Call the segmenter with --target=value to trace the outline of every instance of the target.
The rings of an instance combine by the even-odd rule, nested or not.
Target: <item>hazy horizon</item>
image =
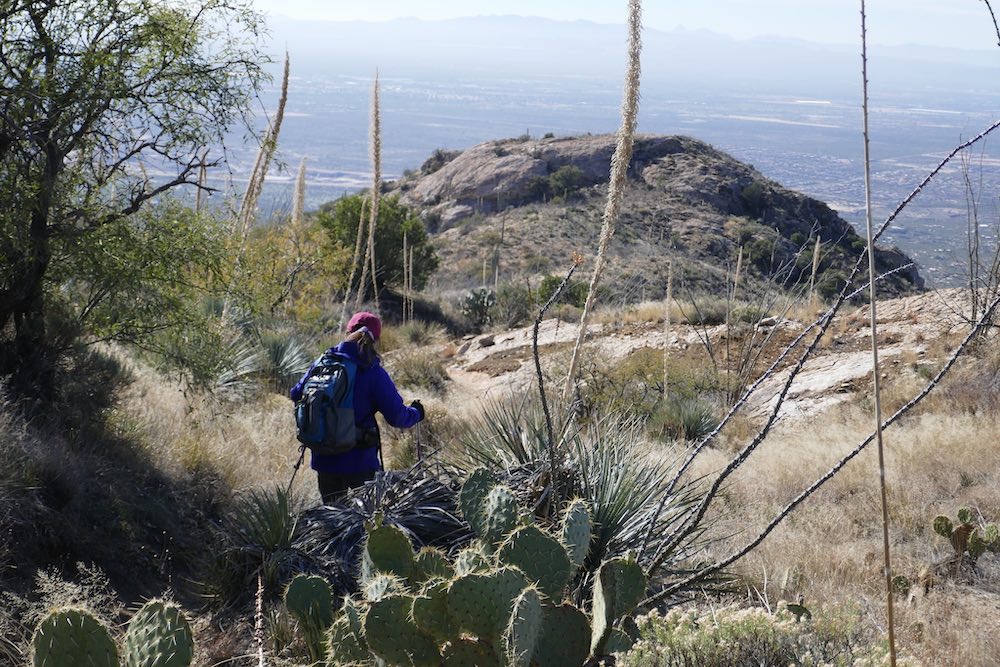
[[[857,45],[860,32],[860,3],[846,3],[842,0],[758,0],[750,4],[743,0],[715,0],[711,3],[643,4],[643,24],[645,28],[669,31],[681,26],[691,30],[706,30],[740,39],[775,36],[799,39],[822,44]],[[381,21],[411,17],[427,20],[434,20],[490,16],[513,16],[545,18],[564,21],[586,21],[598,24],[623,24],[628,10],[625,2],[610,3],[604,0],[506,0],[500,13],[495,3],[484,0],[424,0],[417,6],[404,0],[381,0],[367,3],[321,0],[254,0],[257,9],[271,16],[284,16],[298,20]],[[944,2],[937,0],[883,0],[867,2],[869,38],[871,45],[920,45],[980,50],[997,48],[998,37],[987,6],[979,0]]]

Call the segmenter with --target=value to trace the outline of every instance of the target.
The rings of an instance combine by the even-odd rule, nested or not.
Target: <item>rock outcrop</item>
[[[784,287],[812,283],[827,297],[842,289],[846,277],[864,251],[865,241],[826,204],[786,188],[708,144],[688,137],[640,135],[636,139],[621,223],[611,249],[616,278],[653,289],[644,296],[658,296],[665,284],[665,258],[669,258],[688,287],[709,291],[722,288],[739,265],[743,276],[759,277]],[[587,255],[596,249],[615,138],[613,134],[569,138],[515,139],[486,142],[459,153],[436,152],[421,169],[392,185],[404,202],[420,211],[442,258],[438,285],[464,289],[482,282],[483,274],[515,282],[561,271],[574,251]],[[876,256],[879,270],[893,273],[880,284],[886,295],[899,295],[922,290],[923,280],[902,250],[879,248]],[[814,278],[813,253],[820,249]]]

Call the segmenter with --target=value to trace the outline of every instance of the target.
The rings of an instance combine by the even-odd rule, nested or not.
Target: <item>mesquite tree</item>
[[[205,147],[218,146],[227,132],[238,124],[246,125],[248,102],[262,81],[261,19],[247,0],[210,0],[153,2],[149,0],[3,0],[0,4],[0,266],[0,371],[18,393],[42,395],[51,380],[51,349],[46,322],[48,295],[57,288],[51,277],[62,247],[82,248],[105,226],[127,220],[157,197],[186,183],[198,188],[198,171],[215,163],[206,158]]]

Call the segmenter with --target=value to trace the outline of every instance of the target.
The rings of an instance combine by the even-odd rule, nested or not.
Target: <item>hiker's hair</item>
[[[360,352],[360,360],[364,365],[369,365],[379,358],[377,350],[377,341],[370,335],[362,335],[355,338]],[[349,337],[363,327],[359,322],[353,329],[349,331]]]

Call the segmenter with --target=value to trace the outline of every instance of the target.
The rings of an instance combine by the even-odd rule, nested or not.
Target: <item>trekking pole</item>
[[[304,460],[304,454],[306,448],[304,444],[299,447],[300,454],[298,459],[295,465],[294,464],[293,472],[285,491],[286,498],[289,494],[296,475]]]
[[[416,454],[418,462],[422,462],[423,458],[422,438],[421,437],[422,423],[418,423],[415,427],[415,438]]]

